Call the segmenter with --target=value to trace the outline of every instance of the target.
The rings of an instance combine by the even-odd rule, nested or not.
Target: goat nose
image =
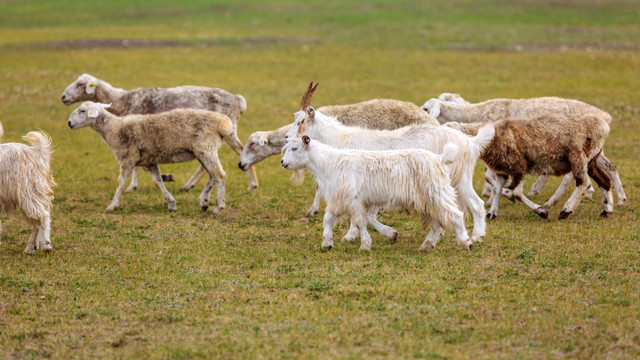
[[[68,121],[68,125],[71,129],[71,123],[72,122]]]

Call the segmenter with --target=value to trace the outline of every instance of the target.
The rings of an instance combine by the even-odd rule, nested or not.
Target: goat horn
[[[311,81],[308,87],[308,88],[302,98],[300,106],[300,110],[305,111],[307,107],[311,105],[311,99],[318,85],[318,83],[316,83],[314,87],[313,82],[314,81]]]

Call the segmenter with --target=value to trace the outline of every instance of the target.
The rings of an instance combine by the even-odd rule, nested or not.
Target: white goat
[[[155,184],[161,189],[170,211],[177,210],[175,200],[165,187],[162,180],[158,164],[186,162],[197,158],[209,175],[209,179],[199,197],[200,205],[203,210],[208,209],[208,200],[213,187],[217,186],[216,206],[213,211],[217,213],[225,207],[225,185],[226,175],[219,161],[217,152],[222,143],[222,138],[232,134],[233,126],[229,118],[224,114],[198,109],[177,109],[158,114],[134,115],[119,117],[107,111],[109,105],[87,101],[71,113],[68,124],[72,130],[88,126],[95,130],[103,139],[112,151],[120,166],[120,174],[118,178],[116,191],[113,200],[106,210],[111,211],[119,207],[124,184],[136,166],[142,166],[149,172]]]
[[[286,141],[299,134],[306,134],[323,143],[342,148],[369,150],[424,149],[437,153],[441,153],[446,143],[453,143],[459,148],[458,157],[451,167],[451,181],[458,194],[460,205],[469,209],[473,217],[474,227],[471,239],[479,242],[486,232],[484,202],[475,192],[472,186],[472,181],[475,164],[482,151],[489,143],[493,137],[494,132],[493,127],[490,123],[483,127],[475,138],[471,138],[458,131],[441,126],[421,125],[409,126],[394,130],[374,130],[355,127],[348,127],[341,124],[334,118],[323,114],[309,106],[306,112],[298,111],[295,115],[296,119],[293,125],[285,137]],[[354,236],[352,230],[346,236],[347,240]]]
[[[367,230],[368,219],[382,209],[391,208],[402,210],[415,210],[420,214],[423,227],[431,222],[432,230],[420,247],[420,251],[427,251],[435,247],[441,233],[452,224],[455,228],[457,244],[470,251],[473,245],[468,236],[464,225],[463,214],[457,207],[456,193],[451,184],[445,164],[452,164],[457,156],[457,147],[452,144],[445,145],[443,154],[439,156],[425,150],[414,149],[390,151],[372,151],[337,149],[314,140],[305,135],[291,139],[285,147],[281,165],[284,169],[293,170],[306,168],[315,175],[319,186],[327,203],[323,224],[323,235],[322,248],[327,250],[333,247],[333,226],[340,217],[349,216],[359,231],[361,239],[360,251],[369,251],[371,247],[371,238]]]
[[[561,220],[572,214],[590,185],[587,179],[587,175],[594,179],[599,186],[601,191],[603,209],[601,216],[606,217],[613,212],[613,199],[610,191],[611,181],[606,172],[602,170],[597,161],[609,131],[609,124],[599,116],[586,116],[579,121],[561,116],[544,116],[528,120],[519,120],[507,119],[494,122],[495,128],[495,137],[482,153],[481,158],[490,169],[487,177],[494,186],[494,193],[488,217],[493,218],[497,217],[499,195],[506,179],[501,175],[512,176],[514,189],[513,193],[515,198],[521,201],[540,217],[548,218],[548,210],[525,197],[522,190],[524,175],[529,174],[539,175],[544,174],[557,176],[571,173],[576,182],[576,188],[558,216]],[[461,123],[451,122],[446,124],[472,135],[480,128],[481,123]]]
[[[494,121],[505,119],[515,119],[528,120],[545,116],[561,116],[580,123],[584,118],[597,117],[610,124],[612,119],[610,114],[596,107],[577,100],[554,97],[545,97],[522,99],[494,99],[472,104],[465,101],[460,95],[445,93],[448,101],[433,98],[428,100],[422,107],[441,123],[452,122],[471,123],[475,122]],[[624,204],[627,199],[616,167],[602,152],[597,160],[600,166],[608,175],[611,179],[618,199],[618,205]],[[562,183],[553,196],[547,201],[547,205],[553,205],[567,189],[573,180],[572,174],[567,174],[564,178]],[[534,185],[529,193],[530,196],[537,194],[548,179],[548,175],[542,175]],[[589,184],[589,191],[593,192],[593,187]]]
[[[24,218],[33,229],[24,252],[28,254],[33,254],[39,249],[45,252],[51,251],[50,229],[53,194],[52,188],[55,184],[52,174],[50,164],[52,151],[51,146],[51,140],[44,132],[29,132],[23,138],[31,144],[31,146],[18,143],[8,143],[0,144],[0,215],[6,215],[13,214],[19,208]],[[1,124],[0,125],[0,138],[3,132]]]
[[[135,114],[152,114],[180,108],[188,108],[208,110],[221,113],[228,116],[233,126],[232,134],[225,136],[225,140],[238,155],[242,152],[243,146],[237,135],[238,120],[247,107],[246,100],[240,95],[232,94],[222,89],[198,86],[184,86],[169,88],[141,88],[129,90],[114,87],[108,83],[88,74],[83,74],[64,90],[61,99],[66,106],[81,101],[91,101],[112,104],[108,111],[119,116]],[[194,187],[205,172],[204,168],[201,166],[181,189],[188,190]],[[249,191],[259,187],[255,168],[251,167],[248,172],[249,182]],[[128,191],[136,190],[138,182],[138,170],[135,168]]]

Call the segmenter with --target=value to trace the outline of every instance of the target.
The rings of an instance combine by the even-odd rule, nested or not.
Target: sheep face
[[[470,103],[468,102],[458,94],[456,93],[443,93],[438,96],[439,101],[440,100],[450,102],[462,105],[469,105]]]
[[[304,111],[299,111],[294,114],[295,120],[293,126],[289,130],[285,136],[285,143],[297,136],[302,136],[305,132],[308,126],[314,126],[315,120],[315,110],[311,105]]]
[[[76,102],[90,100],[95,100],[95,92],[97,87],[98,79],[88,74],[83,74],[78,77],[78,79],[67,87],[62,94],[61,100],[64,104],[68,106]]]
[[[421,106],[421,108],[429,113],[429,115],[436,119],[437,119],[440,114],[440,100],[435,98],[431,98]]]
[[[87,101],[83,103],[80,107],[73,111],[69,118],[68,122],[68,126],[73,130],[84,127],[89,126],[95,123],[97,119],[102,117],[102,112],[106,109],[110,107],[110,104],[104,104]]]
[[[305,135],[301,137],[298,136],[290,140],[283,148],[284,152],[283,158],[281,160],[281,166],[287,170],[299,170],[304,168],[308,162],[310,143],[310,137]]]
[[[244,147],[243,147],[238,165],[241,170],[246,171],[253,165],[261,161],[267,157],[278,153],[281,151],[281,147],[269,143],[268,133],[263,131],[259,131],[250,135],[248,141]]]

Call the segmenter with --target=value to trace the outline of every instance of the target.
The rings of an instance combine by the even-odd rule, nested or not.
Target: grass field
[[[0,1],[0,120],[6,130],[2,142],[19,141],[28,130],[43,129],[51,135],[56,146],[52,165],[56,181],[51,254],[22,255],[30,230],[19,217],[3,218],[0,251],[0,358],[422,358],[433,359],[484,358],[638,358],[640,354],[640,237],[639,232],[640,144],[640,5],[635,1],[348,1],[138,1]],[[469,254],[458,247],[449,232],[430,254],[417,251],[426,234],[416,216],[385,211],[380,219],[399,230],[399,242],[392,244],[374,232],[372,253],[358,253],[359,244],[339,243],[329,252],[321,252],[322,217],[302,219],[314,196],[311,176],[300,188],[292,186],[276,155],[257,165],[260,189],[247,194],[247,176],[237,168],[238,158],[226,144],[219,152],[227,175],[227,208],[219,215],[201,211],[196,200],[204,180],[191,192],[178,191],[197,166],[192,163],[161,166],[178,180],[166,186],[177,199],[178,211],[171,214],[147,174],[141,173],[139,191],[123,195],[121,210],[105,212],[115,189],[118,166],[107,146],[91,129],[70,130],[65,122],[76,105],[65,107],[59,99],[63,89],[85,71],[122,88],[192,84],[220,87],[245,96],[249,108],[240,121],[239,135],[243,142],[253,131],[273,129],[291,122],[308,81],[319,81],[314,105],[350,103],[378,97],[402,99],[420,104],[442,92],[458,92],[472,102],[499,97],[519,98],[552,95],[583,100],[610,112],[614,119],[606,147],[607,156],[618,165],[629,201],[606,219],[599,218],[600,201],[584,200],[569,220],[556,220],[562,204],[552,208],[550,220],[540,219],[521,204],[501,201],[499,217],[489,223],[486,239]],[[553,193],[560,180],[554,178],[534,200],[541,203]],[[483,167],[478,164],[474,186],[481,190]],[[345,222],[336,228],[336,240],[346,232]]]

